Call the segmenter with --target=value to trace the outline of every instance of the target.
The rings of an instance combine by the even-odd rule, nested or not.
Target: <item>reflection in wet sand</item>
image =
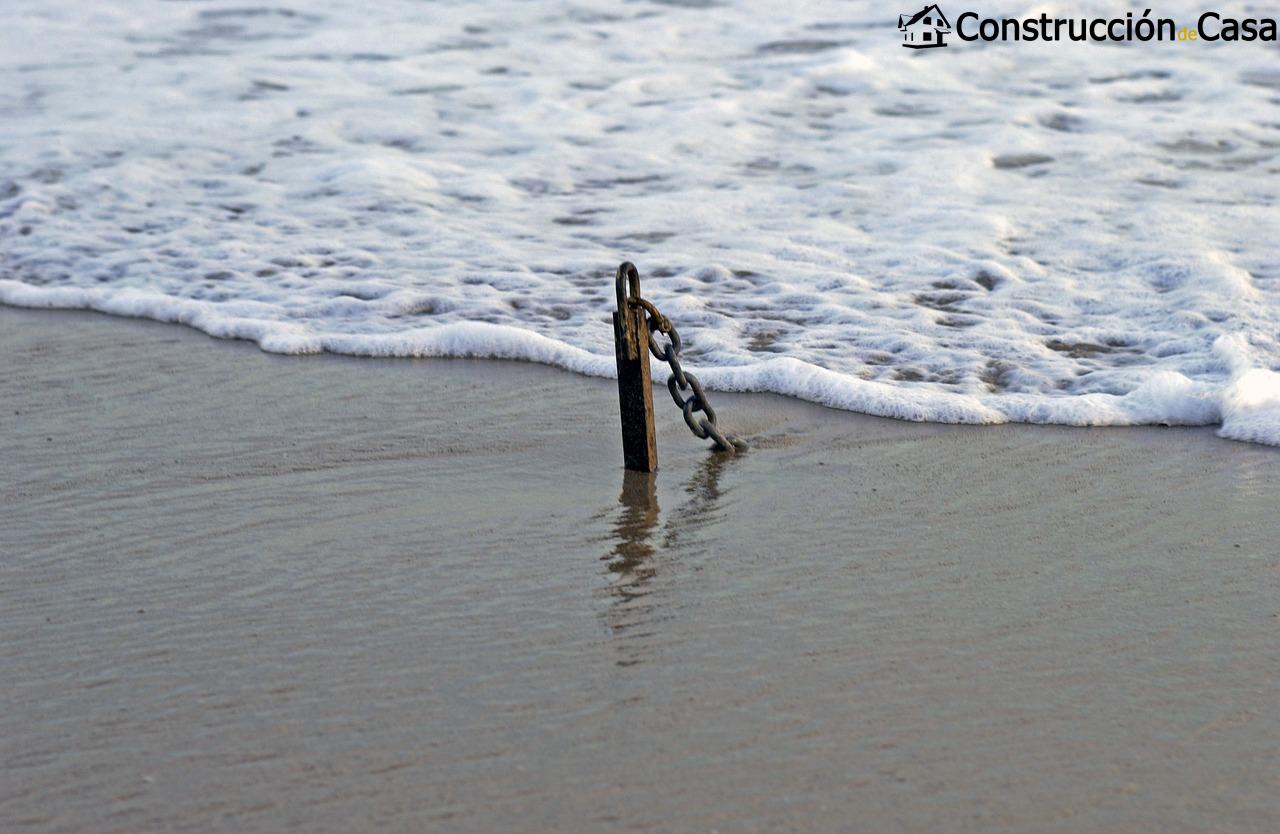
[[[703,463],[684,486],[684,491],[688,497],[673,513],[665,529],[663,543],[664,547],[673,547],[680,543],[683,537],[696,532],[715,522],[722,516],[721,507],[723,493],[720,487],[720,477],[741,458],[741,454],[712,453],[707,455]]]
[[[619,513],[612,529],[612,550],[604,557],[610,576],[610,595],[614,598],[603,616],[614,636],[627,641],[618,645],[625,655],[617,665],[628,666],[640,663],[651,652],[655,624],[671,615],[662,609],[661,586],[653,584],[657,574],[656,556],[660,553],[688,556],[699,553],[700,549],[691,547],[687,536],[714,522],[721,516],[722,491],[719,482],[722,474],[738,456],[710,453],[683,489],[688,498],[671,514],[663,527],[661,539],[657,536],[661,514],[657,498],[657,477],[655,473],[625,472],[619,500]]]
[[[619,641],[618,648],[622,655],[616,662],[620,667],[639,664],[647,654],[648,628],[654,618],[654,604],[646,598],[650,595],[649,583],[655,574],[654,556],[656,551],[655,534],[660,515],[656,492],[656,474],[627,471],[624,475],[623,486],[618,500],[620,511],[612,530],[613,549],[605,558],[610,576],[610,594],[615,598],[603,613],[607,626]]]
[[[613,527],[614,548],[607,558],[609,571],[616,576],[613,591],[622,601],[644,595],[643,585],[654,573],[651,558],[655,551],[653,533],[658,523],[660,512],[656,494],[656,474],[626,471],[619,499],[620,514]]]

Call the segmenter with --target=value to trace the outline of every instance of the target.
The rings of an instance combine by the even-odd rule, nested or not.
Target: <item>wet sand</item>
[[[767,396],[715,396],[722,422],[752,438],[753,450],[738,459],[708,455],[661,396],[657,476],[623,476],[613,383],[520,363],[274,356],[177,327],[87,314],[0,310],[0,669],[0,828],[7,832],[282,831],[868,831],[1271,832],[1280,828],[1280,553],[1280,450],[1220,440],[1210,430],[923,426],[860,416]]]

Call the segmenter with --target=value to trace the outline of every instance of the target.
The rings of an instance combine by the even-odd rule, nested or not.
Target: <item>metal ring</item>
[[[681,353],[682,343],[677,331],[673,328],[667,333],[672,342],[661,349],[655,337],[655,332],[662,332],[655,328],[654,321],[651,317],[648,321],[650,330],[648,339],[650,352],[658,361],[670,362]]]
[[[675,354],[679,355],[682,351],[682,340],[677,330],[674,326],[670,326],[666,334],[671,342],[671,347],[674,351]]]
[[[617,270],[615,286],[619,313],[626,313],[626,301],[628,297],[627,288],[630,292],[630,297],[640,298],[640,279],[637,267],[632,263],[628,261],[621,263]]]
[[[671,375],[676,381],[678,387],[682,390],[687,390],[689,386],[686,375],[679,358],[676,354],[668,357],[667,361],[671,369]]]
[[[667,352],[670,346],[660,347],[655,337],[655,331],[651,325],[648,337],[648,344],[651,354],[660,361],[668,361]]]
[[[696,398],[697,402],[693,409],[696,411],[703,411],[708,419],[714,424],[717,423],[716,413],[707,400],[700,383],[696,376],[691,373],[685,373],[693,392],[691,399]]]
[[[687,399],[682,397],[678,388],[678,381],[673,373],[668,377],[667,386],[677,407],[683,409],[686,403],[694,398],[693,394]]]
[[[677,353],[682,352],[682,340],[678,332],[674,326],[670,324],[669,320],[666,321],[667,327],[664,331],[662,328],[662,323],[656,318],[651,316],[647,319],[651,340],[655,332],[663,332],[668,336]]]
[[[712,422],[705,418],[699,423],[708,437],[709,435],[714,441],[718,450],[727,452],[736,450],[736,445],[722,433],[718,429]]]
[[[695,436],[701,439],[707,438],[708,434],[706,430],[697,422],[693,419],[693,408],[694,398],[690,397],[685,403],[682,409],[683,416],[686,423]]]

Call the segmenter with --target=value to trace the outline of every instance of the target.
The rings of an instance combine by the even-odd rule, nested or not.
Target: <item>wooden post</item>
[[[657,467],[657,457],[648,344],[648,329],[643,308],[627,303],[628,295],[640,298],[639,274],[635,266],[625,261],[618,269],[616,280],[618,311],[613,314],[621,425],[625,467],[629,470],[652,473]]]

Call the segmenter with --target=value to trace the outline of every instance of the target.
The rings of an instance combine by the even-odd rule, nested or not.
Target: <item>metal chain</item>
[[[685,422],[695,436],[701,439],[711,438],[719,451],[734,452],[747,449],[747,444],[739,437],[723,432],[718,428],[716,413],[708,401],[699,380],[694,374],[683,369],[680,359],[682,341],[674,325],[648,300],[633,295],[627,301],[643,308],[648,314],[647,322],[649,330],[648,339],[649,350],[655,358],[668,364],[672,371],[666,383],[675,403],[681,409]],[[663,333],[671,340],[664,347],[659,345],[654,333]],[[681,395],[681,391],[692,391],[686,398]],[[694,418],[697,412],[704,414],[701,418]]]

